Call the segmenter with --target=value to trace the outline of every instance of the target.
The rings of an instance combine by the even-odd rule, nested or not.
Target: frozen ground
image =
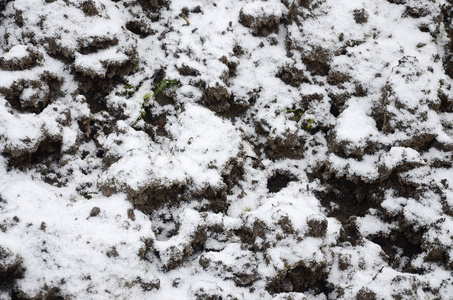
[[[294,299],[453,299],[453,43],[452,4],[445,0],[280,0],[257,1],[227,0],[0,0],[0,237],[0,299]]]

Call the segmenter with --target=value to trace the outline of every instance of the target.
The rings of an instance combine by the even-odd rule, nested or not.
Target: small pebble
[[[90,217],[94,217],[98,215],[99,215],[100,211],[101,211],[99,207],[93,207],[93,208],[90,213]]]
[[[133,221],[135,221],[135,214],[133,209],[128,209],[127,212],[128,218],[132,220]]]

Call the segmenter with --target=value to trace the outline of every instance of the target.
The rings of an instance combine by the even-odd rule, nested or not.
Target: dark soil
[[[291,176],[287,175],[283,173],[278,173],[272,177],[268,179],[267,187],[270,193],[276,193],[287,186],[290,182],[296,180]]]

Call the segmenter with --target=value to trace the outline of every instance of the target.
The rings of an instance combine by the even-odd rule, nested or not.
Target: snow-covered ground
[[[453,299],[453,8],[449,0],[220,0],[2,0],[0,10],[0,299],[9,299],[391,299]]]

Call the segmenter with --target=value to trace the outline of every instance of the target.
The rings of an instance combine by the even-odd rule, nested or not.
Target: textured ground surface
[[[0,299],[294,299],[453,299],[453,30],[451,2],[442,0],[281,0],[255,1],[227,0],[0,0]]]

